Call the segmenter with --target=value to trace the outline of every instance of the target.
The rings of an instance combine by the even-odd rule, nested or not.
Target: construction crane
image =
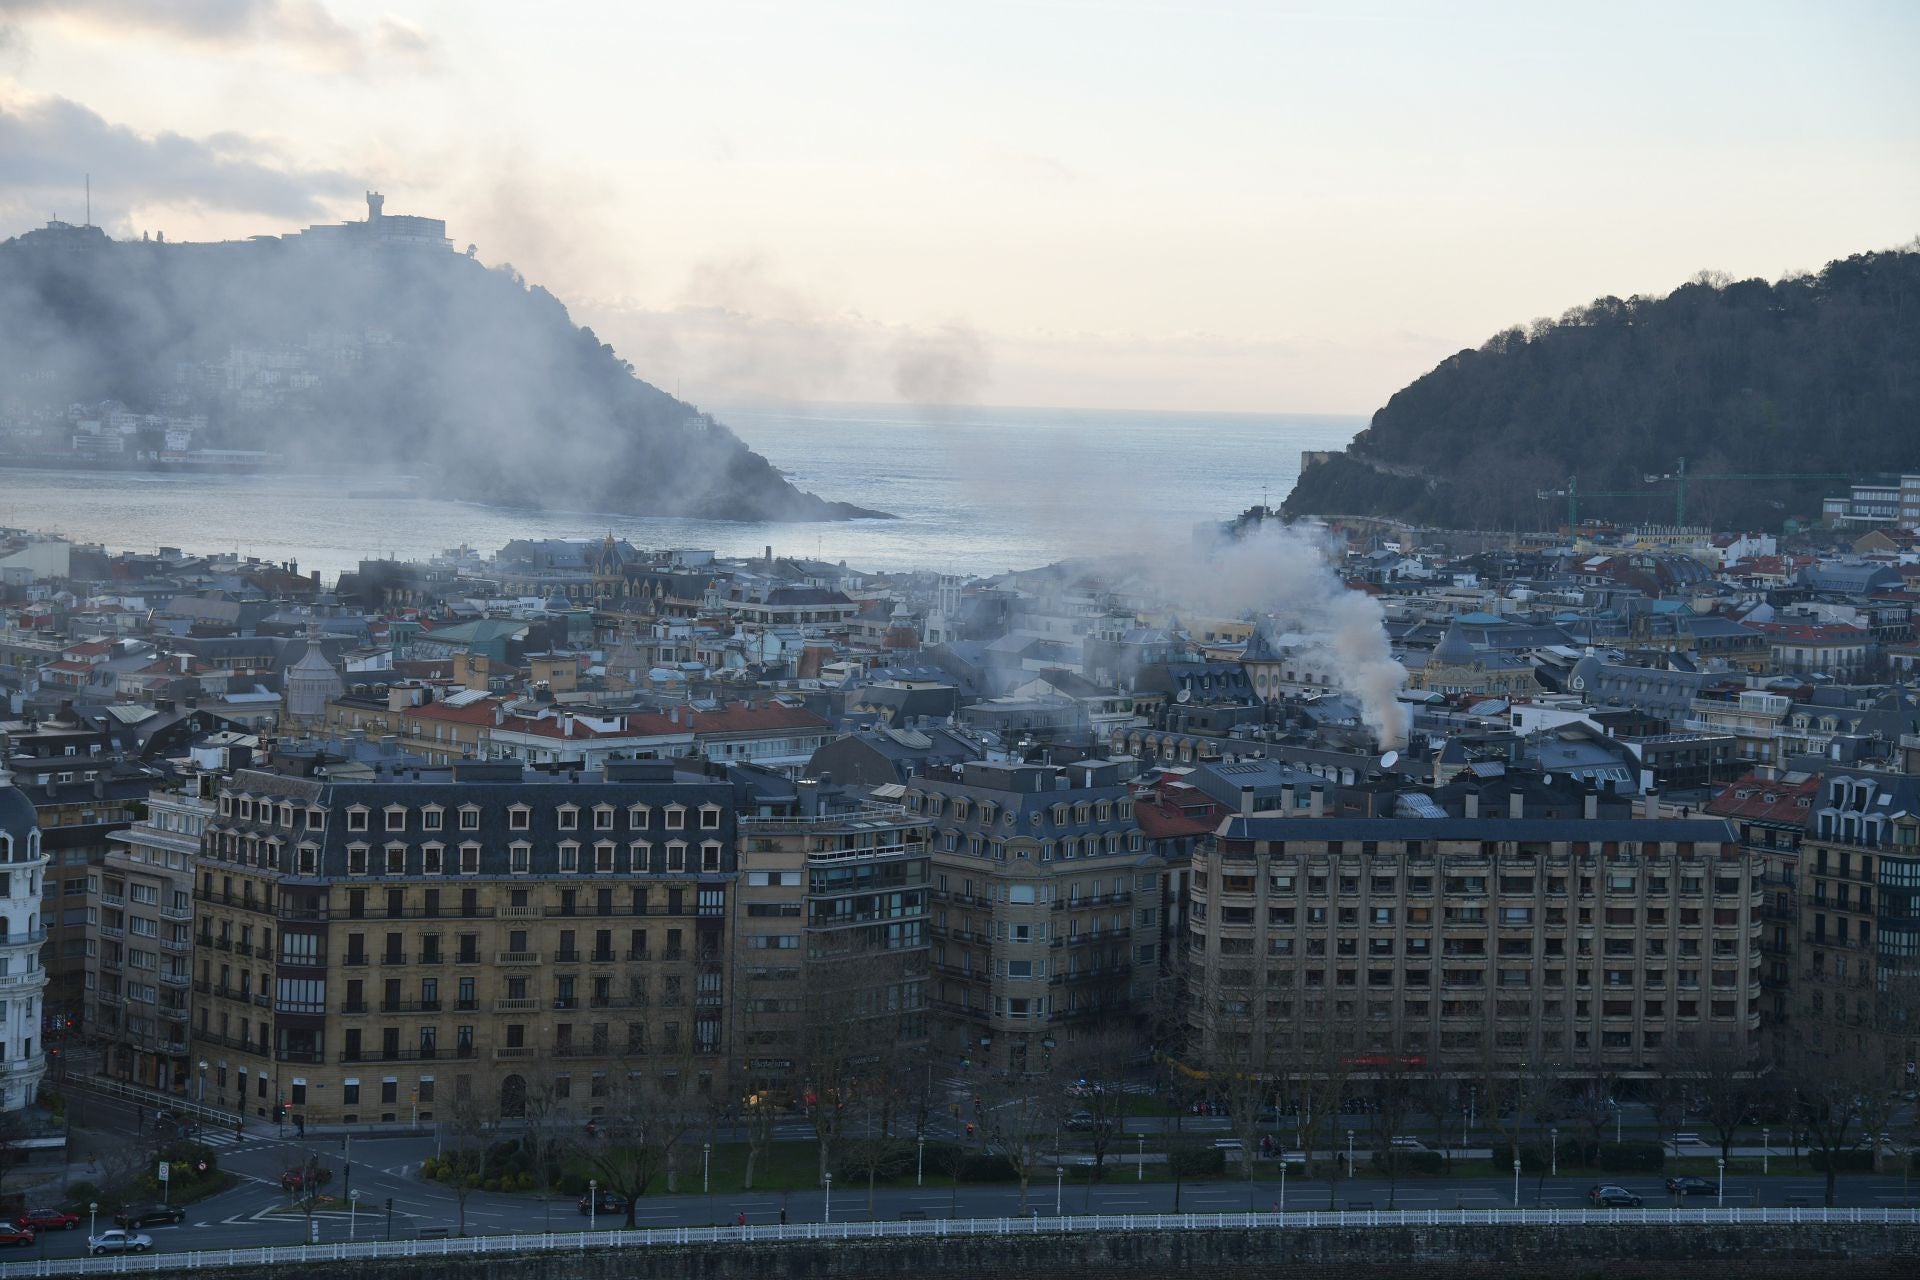
[[[1685,527],[1688,485],[1690,481],[1723,481],[1754,482],[1765,481],[1852,480],[1849,473],[1688,473],[1685,457],[1679,459],[1674,473],[1648,474],[1643,478],[1649,486],[1671,481],[1675,526]],[[1568,502],[1568,531],[1578,528],[1578,498],[1651,498],[1665,496],[1666,490],[1610,491],[1578,489],[1577,476],[1569,478],[1563,489],[1537,491],[1541,501],[1564,496]]]

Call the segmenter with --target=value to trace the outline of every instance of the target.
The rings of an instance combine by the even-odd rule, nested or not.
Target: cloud
[[[272,47],[323,71],[361,72],[375,55],[423,65],[431,61],[433,46],[426,33],[399,18],[382,17],[370,35],[343,24],[320,0],[0,0],[0,47],[7,43],[7,28],[36,21],[56,22],[89,33],[123,40],[129,30],[162,36],[191,44],[215,48]]]
[[[300,219],[324,217],[327,198],[356,194],[360,184],[342,171],[293,168],[278,164],[272,145],[247,135],[225,132],[196,138],[169,131],[148,135],[109,122],[84,105],[59,97],[20,101],[0,100],[0,214],[12,222],[29,215],[35,220],[54,203],[72,207],[83,173],[94,175],[99,208],[118,212],[94,218],[103,224],[138,207],[182,205]]]

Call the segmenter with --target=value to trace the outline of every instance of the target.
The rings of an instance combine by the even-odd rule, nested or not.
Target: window
[[[347,853],[347,870],[349,875],[367,875],[367,861],[368,847],[362,843],[348,846]]]
[[[685,866],[686,844],[678,842],[672,842],[667,845],[666,854],[666,869],[669,873],[676,872],[684,872]]]
[[[443,859],[444,847],[438,844],[422,845],[422,874],[431,875],[441,874],[443,870]]]
[[[442,829],[443,811],[436,807],[428,807],[422,811],[422,829],[426,831],[438,831]]]
[[[385,830],[390,832],[406,830],[407,822],[407,814],[404,807],[396,806],[390,806],[384,811],[385,825]]]
[[[386,874],[390,876],[399,876],[405,874],[406,866],[406,850],[405,845],[387,845],[385,852]]]
[[[721,809],[719,805],[703,805],[700,810],[700,828],[704,830],[716,830],[720,829]]]
[[[634,842],[630,846],[629,870],[634,873],[644,873],[651,870],[650,845],[645,842]]]
[[[580,846],[574,842],[566,842],[558,846],[558,870],[564,873],[577,872]]]
[[[614,829],[615,809],[609,805],[595,806],[593,828],[597,831],[610,831]]]
[[[347,829],[351,832],[363,832],[367,830],[368,816],[368,810],[361,807],[349,808],[347,815]]]
[[[480,829],[480,809],[475,806],[463,806],[459,812],[459,829],[463,831],[476,831]]]
[[[721,871],[721,845],[717,842],[704,842],[701,848],[702,855],[701,866],[701,871],[711,873]]]
[[[665,824],[668,830],[679,830],[685,828],[685,807],[678,805],[670,805],[665,810]]]
[[[614,871],[615,853],[615,845],[609,841],[597,842],[594,848],[595,855],[594,868],[597,873],[606,874]]]
[[[556,811],[557,829],[565,831],[577,830],[579,811],[577,807],[571,805],[562,806]]]
[[[530,860],[531,846],[525,843],[515,843],[509,847],[510,860],[509,869],[512,874],[527,874],[530,870]]]
[[[509,829],[515,831],[526,831],[530,829],[530,808],[525,805],[517,804],[510,807],[508,812],[509,822]]]
[[[473,875],[478,873],[480,864],[480,845],[469,843],[460,846],[460,872],[464,875]]]

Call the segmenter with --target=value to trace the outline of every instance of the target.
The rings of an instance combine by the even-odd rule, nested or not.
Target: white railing
[[[62,1077],[54,1083],[58,1090],[78,1089],[93,1094],[121,1099],[153,1109],[165,1109],[225,1128],[232,1128],[242,1117],[229,1110],[204,1105],[193,1100],[190,1095],[166,1093],[106,1077],[88,1075],[75,1072]]]
[[[1079,1215],[1056,1217],[884,1221],[732,1227],[681,1227],[462,1237],[296,1246],[190,1250],[0,1264],[0,1279],[73,1275],[174,1274],[186,1271],[299,1265],[346,1260],[524,1254],[587,1249],[749,1245],[869,1239],[1286,1228],[1330,1229],[1432,1227],[1612,1225],[1658,1227],[1713,1225],[1920,1225],[1920,1210],[1884,1208],[1743,1208],[1739,1209],[1539,1209],[1348,1211],[1273,1213]]]

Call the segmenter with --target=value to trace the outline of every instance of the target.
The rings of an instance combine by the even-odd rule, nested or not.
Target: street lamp
[[[711,1143],[703,1143],[703,1193],[710,1193],[710,1165]]]
[[[354,1241],[357,1223],[357,1204],[362,1192],[356,1189],[349,1193],[350,1209],[350,1229],[349,1238],[350,1242]]]
[[[1724,1207],[1724,1181],[1726,1162],[1725,1157],[1719,1157],[1716,1161],[1718,1168],[1718,1183],[1716,1207]]]
[[[1770,1151],[1770,1128],[1763,1130],[1763,1175],[1767,1174]]]
[[[1521,1160],[1516,1157],[1512,1163],[1514,1179],[1514,1205],[1517,1209],[1520,1204],[1520,1186]]]
[[[827,1224],[831,1222],[831,1194],[832,1174],[828,1173],[824,1175],[825,1189],[825,1199],[824,1220]]]
[[[918,1137],[917,1143],[916,1187],[924,1186],[924,1156],[925,1138],[923,1134]]]
[[[97,1234],[96,1228],[97,1224],[96,1220],[98,1207],[97,1201],[89,1203],[88,1207],[89,1211],[89,1237]]]
[[[1280,1166],[1280,1194],[1278,1206],[1280,1212],[1284,1213],[1286,1209],[1286,1188],[1287,1166],[1286,1153],[1282,1150]]]
[[[1550,1176],[1557,1176],[1557,1151],[1558,1131],[1557,1127],[1550,1127]]]
[[[589,1187],[589,1205],[590,1231],[595,1230],[597,1223],[597,1209],[598,1205],[597,1186],[597,1180],[590,1180]]]
[[[198,1100],[204,1106],[206,1085],[206,1077],[209,1066],[208,1060],[202,1059],[197,1063],[200,1074]]]
[[[1138,1138],[1137,1181],[1144,1181],[1144,1134]]]
[[[1354,1160],[1355,1131],[1351,1127],[1348,1131],[1348,1152],[1349,1176],[1351,1180],[1355,1175]]]
[[[1616,1119],[1616,1146],[1622,1142],[1622,1131],[1623,1109],[1617,1099],[1611,1099]]]
[[[1064,1166],[1056,1165],[1056,1217],[1062,1216],[1062,1206],[1064,1179]]]

